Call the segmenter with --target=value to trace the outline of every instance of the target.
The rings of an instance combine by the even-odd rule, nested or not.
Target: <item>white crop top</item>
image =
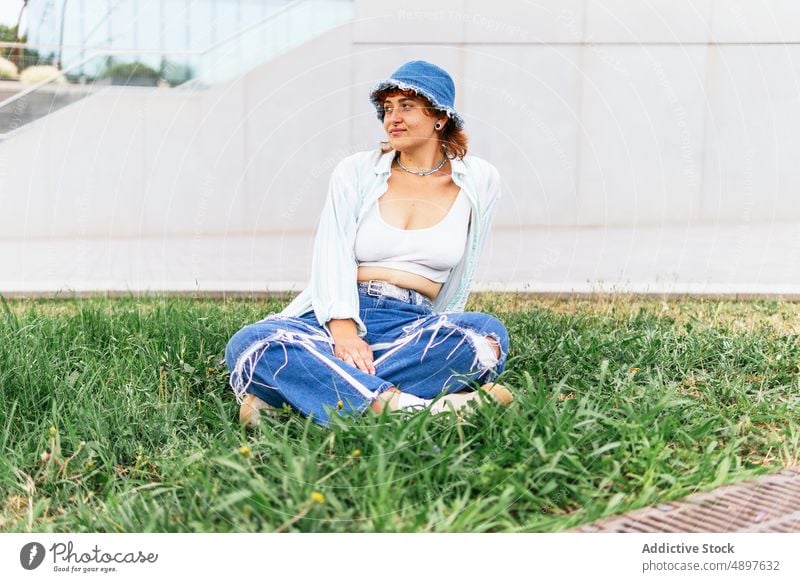
[[[359,266],[383,267],[415,273],[438,283],[445,282],[451,270],[461,259],[465,250],[471,206],[468,198],[461,189],[447,215],[439,222],[432,227],[416,229],[403,229],[390,225],[384,221],[380,213],[379,198],[370,208],[358,226],[355,243],[355,255]]]

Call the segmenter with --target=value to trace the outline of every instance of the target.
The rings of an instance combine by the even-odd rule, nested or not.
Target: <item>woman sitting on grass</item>
[[[359,414],[370,408],[376,412],[425,407],[432,413],[462,408],[481,398],[476,386],[506,406],[514,398],[505,387],[490,382],[504,370],[508,347],[508,332],[499,320],[487,314],[463,311],[500,194],[500,177],[492,164],[467,154],[463,120],[454,108],[454,83],[446,71],[425,61],[410,61],[372,89],[369,95],[390,140],[380,150],[360,152],[343,159],[334,170],[315,237],[310,285],[281,312],[238,330],[226,347],[226,360],[231,373],[230,383],[241,406],[239,419],[252,426],[258,422],[259,410],[287,405],[327,427],[330,413]]]

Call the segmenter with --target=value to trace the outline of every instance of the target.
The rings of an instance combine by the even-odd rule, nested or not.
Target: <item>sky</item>
[[[15,26],[21,8],[23,4],[22,0],[0,0],[0,23],[9,26]]]

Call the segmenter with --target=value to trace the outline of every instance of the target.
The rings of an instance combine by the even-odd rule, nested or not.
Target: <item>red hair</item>
[[[462,158],[467,154],[468,137],[464,131],[456,126],[453,120],[448,117],[447,122],[440,134],[439,140],[443,144],[446,154],[450,158]],[[417,94],[412,90],[401,90],[395,87],[391,87],[375,93],[375,96],[379,103],[383,103],[387,97],[398,95],[412,96],[420,100],[424,103],[423,113],[429,117],[437,117],[446,112],[436,109],[429,100],[422,95]],[[381,150],[384,154],[392,149],[388,142],[382,142]]]

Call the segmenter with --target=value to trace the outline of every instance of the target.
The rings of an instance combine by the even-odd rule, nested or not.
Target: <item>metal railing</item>
[[[6,87],[8,83],[0,83],[0,98],[5,93],[11,94],[0,102],[0,140],[8,139],[27,124],[98,91],[108,89],[111,85],[134,86],[167,87],[172,85],[162,83],[163,79],[153,77],[151,68],[141,67],[142,75],[137,75],[138,65],[114,67],[113,62],[114,57],[147,56],[164,56],[164,51],[138,51],[134,54],[128,51],[105,50],[95,52],[61,70],[53,69],[44,70],[45,78],[28,85],[17,83],[12,87]],[[75,73],[87,65],[95,62],[99,65],[106,65],[105,73],[89,81]],[[197,58],[196,54],[171,51],[169,55],[174,58]]]
[[[202,90],[234,78],[330,29],[345,23],[352,18],[352,0],[295,0],[200,51],[101,49],[88,51],[87,56],[71,63],[63,69],[43,69],[44,77],[29,84],[0,81],[0,140],[7,139],[27,124],[99,90],[104,90],[113,85],[130,87],[175,88]],[[0,48],[36,48],[18,43],[0,43]]]

